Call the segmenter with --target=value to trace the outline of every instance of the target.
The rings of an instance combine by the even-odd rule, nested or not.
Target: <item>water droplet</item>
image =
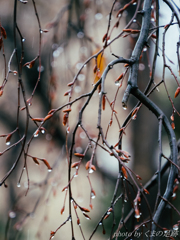
[[[133,22],[136,22],[136,19],[134,19]]]
[[[86,137],[86,136],[85,132],[81,132],[80,135],[80,136],[81,139],[85,139]]]
[[[16,217],[16,213],[14,211],[10,211],[9,214],[10,219],[11,218],[15,218]]]
[[[27,169],[25,168],[27,167],[23,167],[23,170]]]
[[[52,172],[52,169],[48,169],[48,172]]]
[[[154,9],[154,7],[155,6],[151,5],[151,9]]]
[[[33,105],[31,104],[33,103],[28,103],[29,106]]]
[[[142,63],[140,63],[139,66],[139,70],[142,71],[145,69],[145,65]]]
[[[55,235],[51,236],[51,239],[55,238],[54,237],[54,236]]]
[[[38,137],[39,136],[38,131],[39,133],[38,129],[36,132],[35,130],[34,137]]]
[[[173,230],[177,231],[179,229],[178,224],[177,224],[173,226]]]
[[[77,93],[81,92],[81,87],[80,86],[76,86],[74,89],[75,92]]]
[[[147,47],[144,47],[143,51],[145,51],[143,52],[147,51]]]
[[[77,37],[81,39],[84,37],[84,33],[80,31],[80,32],[77,33]]]
[[[72,221],[71,217],[69,217],[69,221]]]
[[[124,110],[127,110],[127,106],[124,102],[122,105],[122,106]]]
[[[26,39],[24,38],[23,37],[22,42],[25,42]]]
[[[124,199],[124,202],[127,202],[127,199]]]
[[[93,173],[94,172],[93,169],[90,168],[89,171],[89,173]]]
[[[41,130],[41,133],[44,134],[45,132],[45,130]]]
[[[43,32],[43,30],[40,30],[41,35]]]
[[[119,14],[118,17],[121,17],[122,15],[123,14]]]
[[[111,41],[110,38],[107,42],[108,45]],[[111,68],[112,70],[112,65]]]
[[[115,85],[117,86],[120,86],[120,81],[115,81]]]
[[[95,195],[92,191],[91,193],[91,199],[94,199],[95,197]]]
[[[78,177],[78,175],[75,171],[74,175],[74,179],[76,177]]]
[[[140,218],[140,214],[135,214],[135,218],[138,219]]]
[[[145,227],[145,224],[141,225],[144,227]]]
[[[76,147],[75,150],[77,153],[82,153],[83,149],[79,146],[80,147]]]
[[[17,186],[18,188],[22,186],[21,185],[18,181]]]
[[[77,62],[76,67],[78,70],[82,68],[83,64],[84,63],[78,63]]]
[[[102,222],[99,222],[99,225],[102,225]]]
[[[173,193],[172,198],[176,197],[176,193]]]
[[[100,13],[96,13],[95,16],[96,21],[97,20],[101,20],[103,17],[104,16]]]
[[[150,21],[155,22],[155,19],[153,18],[150,19],[152,20]]]
[[[77,78],[79,81],[84,81],[85,79],[85,75],[83,74],[79,74]]]
[[[133,5],[136,5],[137,3],[138,2],[134,2]]]
[[[132,120],[136,120],[137,115],[135,113],[132,117]],[[137,177],[137,179],[138,179],[138,178]]]
[[[10,141],[5,143],[7,144],[5,145],[9,146],[10,145]]]
[[[42,66],[39,67],[38,65],[37,70],[39,72],[43,72],[44,71],[44,67]]]

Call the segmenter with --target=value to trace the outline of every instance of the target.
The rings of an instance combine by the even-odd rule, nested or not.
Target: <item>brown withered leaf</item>
[[[175,98],[179,95],[180,91],[180,87],[178,87],[175,92],[174,98]]]
[[[127,180],[128,176],[126,170],[124,166],[122,166],[121,169],[124,176],[124,178],[126,178]]]
[[[48,170],[52,170],[52,169],[49,163],[46,159],[42,159],[42,160],[46,166],[47,166]]]
[[[23,67],[25,66],[30,69],[34,66],[35,62],[36,61],[38,57],[35,58],[31,61],[24,64]]]
[[[90,220],[91,219],[87,214],[83,213],[83,214],[86,218],[86,219]]]
[[[13,134],[8,134],[6,138],[6,143],[9,142],[10,142],[12,135]]]
[[[64,208],[65,210],[64,205],[61,210],[61,216],[64,212]]]
[[[32,121],[41,122],[43,122],[44,118],[32,118]]]
[[[105,110],[106,99],[105,95],[103,95],[102,102],[102,109]]]
[[[76,163],[72,163],[71,168],[76,168],[79,164],[79,162],[74,162]]]
[[[82,207],[79,206],[80,210],[84,212],[90,212],[90,210],[86,208]]]
[[[32,157],[33,161],[38,165],[39,165],[39,162],[36,157]]]
[[[86,155],[79,153],[74,153],[74,155],[78,157],[82,158]]]

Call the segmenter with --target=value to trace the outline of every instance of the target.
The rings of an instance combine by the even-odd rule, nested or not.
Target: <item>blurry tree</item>
[[[179,31],[180,27],[180,8],[176,0],[131,0],[127,1],[119,0],[110,1],[106,0],[33,1],[15,0],[13,4],[4,0],[1,2],[0,37],[1,63],[0,112],[0,148],[0,163],[1,209],[2,215],[0,233],[2,239],[126,239],[164,239],[162,238],[179,239],[179,221],[178,191],[180,172],[178,152],[180,145],[176,140],[175,125],[179,129],[178,119],[180,115],[177,101],[180,90],[180,57],[179,53],[180,41]],[[173,45],[177,45],[172,59],[168,56],[167,51]],[[171,32],[176,33],[169,43],[167,39]],[[166,13],[159,10],[165,7],[170,10]],[[85,219],[91,220],[87,226]]]

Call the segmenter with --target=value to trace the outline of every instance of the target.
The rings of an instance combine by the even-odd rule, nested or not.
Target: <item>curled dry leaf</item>
[[[44,122],[49,119],[53,116],[53,114],[48,114],[44,119],[43,118]]]
[[[77,218],[77,225],[80,225],[80,220],[81,219]]]
[[[65,113],[63,116],[63,126],[66,126],[68,119],[68,113]]]
[[[90,165],[90,161],[88,161],[85,166],[86,170],[88,170]]]
[[[174,98],[175,98],[179,95],[180,91],[180,87],[178,87],[175,92]]]
[[[36,157],[32,157],[33,161],[38,165],[39,165],[39,162]]]
[[[87,214],[83,213],[83,214],[86,218],[86,219],[90,220],[91,219]]]
[[[24,64],[23,67],[25,66],[30,69],[34,66],[35,62],[36,61],[38,57],[37,57],[31,61]]]
[[[108,213],[106,216],[105,214],[104,220],[108,218],[110,215]]]
[[[103,95],[102,100],[102,109],[105,110],[106,99],[105,95]]]
[[[174,130],[175,128],[175,123],[173,121],[171,124],[172,129]]]
[[[86,208],[82,207],[79,206],[80,210],[84,212],[90,212],[90,210]]]
[[[146,194],[150,194],[148,190],[147,189],[143,189]]]
[[[41,122],[43,122],[44,118],[32,118],[32,121]]]
[[[65,207],[63,206],[61,210],[61,215],[64,213]]]
[[[72,163],[71,168],[75,168],[79,166],[79,162],[74,162],[76,163]]]
[[[122,166],[121,169],[125,179],[129,178],[128,177],[126,170],[124,166]]]
[[[49,163],[46,159],[42,159],[42,160],[46,166],[47,166],[48,170],[52,170],[52,169]]]
[[[73,154],[77,157],[83,158],[85,155],[80,153],[75,153]]]
[[[8,134],[6,138],[6,143],[10,142],[12,135],[13,134]]]

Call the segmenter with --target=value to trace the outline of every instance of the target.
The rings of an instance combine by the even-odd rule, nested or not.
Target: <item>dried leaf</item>
[[[179,95],[180,91],[180,87],[178,87],[175,92],[174,98],[175,98]]]
[[[71,90],[69,90],[65,92],[64,95],[64,96],[68,96]]]
[[[80,210],[84,212],[90,212],[90,210],[86,208],[82,207],[79,206]]]
[[[77,225],[80,225],[80,220],[81,219],[77,218]]]
[[[146,194],[150,194],[148,190],[147,189],[143,189]]]
[[[49,114],[44,118],[44,122],[49,119],[53,116],[53,114]]]
[[[108,213],[106,216],[105,214],[104,220],[108,218],[110,215]]]
[[[24,64],[23,67],[25,66],[30,69],[34,66],[35,62],[36,61],[38,57],[37,57],[31,61]]]
[[[44,118],[32,118],[32,121],[41,122],[43,122]]]
[[[129,178],[128,177],[126,170],[124,166],[122,166],[121,169],[125,179]]]
[[[83,214],[86,218],[86,219],[90,220],[91,219],[87,214],[83,213]]]
[[[90,162],[89,160],[86,164],[86,166],[85,167],[87,171],[89,168]]]
[[[52,170],[52,169],[49,163],[46,159],[42,159],[42,160],[46,166],[47,166],[48,170]]]
[[[74,155],[78,157],[82,158],[86,155],[79,153],[74,153]]]
[[[63,112],[66,113],[71,111],[71,108],[67,108],[69,109],[64,109]]]
[[[175,128],[175,123],[173,121],[171,124],[172,129],[174,130]]]
[[[124,29],[121,31],[131,33],[131,31],[134,29]]]
[[[75,168],[79,166],[79,162],[74,162],[76,163],[72,163],[71,168]]]
[[[106,99],[105,95],[103,95],[102,100],[102,109],[105,110]]]
[[[63,206],[61,210],[61,215],[64,213],[65,207]]]
[[[36,157],[32,157],[33,161],[38,165],[39,165],[39,162]]]
[[[6,143],[10,142],[12,135],[13,134],[8,134],[6,138]]]
[[[68,113],[65,113],[63,116],[63,126],[66,126],[68,119]]]

